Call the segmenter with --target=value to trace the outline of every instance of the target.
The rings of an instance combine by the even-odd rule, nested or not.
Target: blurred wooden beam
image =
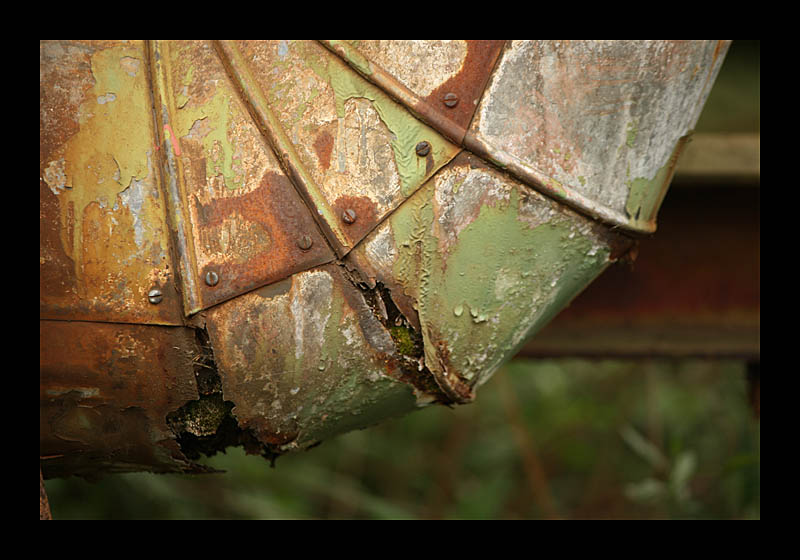
[[[727,357],[758,361],[760,351],[760,189],[749,186],[732,186],[728,183],[705,181],[702,187],[684,183],[685,177],[677,177],[660,210],[658,232],[640,242],[638,257],[632,266],[614,265],[574,300],[572,304],[526,344],[518,355],[528,357],[585,356],[599,357],[692,356]]]
[[[676,171],[674,185],[679,186],[689,183],[693,186],[701,186],[708,183],[715,184],[723,183],[729,186],[743,185],[756,186],[760,185],[760,133],[721,133],[707,134],[695,134],[682,153]]]

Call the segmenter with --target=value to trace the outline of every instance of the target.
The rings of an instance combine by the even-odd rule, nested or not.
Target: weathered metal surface
[[[159,324],[180,324],[182,315],[173,263],[170,254],[165,204],[159,187],[157,146],[153,129],[152,106],[143,41],[41,41],[40,46],[40,317]],[[156,306],[149,302],[148,292],[155,287],[170,295]]]
[[[481,384],[534,333],[543,326],[595,277],[630,247],[633,242],[554,202],[464,152],[441,171],[351,253],[349,260],[372,282],[379,282],[387,287],[400,308],[424,340],[424,362],[447,395],[455,402],[469,402],[474,396],[473,389]]]
[[[408,412],[436,400],[446,400],[417,359],[404,355],[400,348],[409,353],[406,331],[394,325],[397,316],[389,302],[377,301],[381,294],[358,289],[344,266],[331,264],[310,270],[213,308],[206,315],[206,325],[212,343],[225,397],[236,403],[233,412],[242,428],[252,430],[262,442],[283,451],[307,447],[341,432],[370,425],[386,418]]]
[[[161,129],[168,158],[174,161],[170,174],[174,174],[177,188],[171,191],[176,237],[186,240],[177,242],[187,281],[185,309],[190,314],[258,287],[287,277],[293,273],[333,260],[334,255],[307,207],[282,169],[239,96],[236,85],[231,82],[216,50],[210,41],[159,42],[155,48],[162,119]]]
[[[456,143],[461,144],[493,68],[506,41],[502,40],[415,40],[405,41],[391,40],[335,41],[329,40],[322,43],[341,57],[362,75],[405,105],[424,121]]]
[[[124,472],[146,470],[161,472],[197,472],[199,468],[186,460],[166,423],[166,415],[198,396],[193,363],[200,352],[196,345],[194,331],[190,328],[86,322],[46,321],[40,321],[40,458],[45,478],[73,475],[92,476],[102,472]]]
[[[220,47],[243,81],[242,88],[247,91],[268,129],[275,130],[276,141],[300,176],[299,184],[333,236],[331,241],[339,256],[343,256],[386,216],[405,200],[442,166],[458,153],[460,148],[420,121],[383,91],[366,80],[336,56],[317,42],[276,40],[220,42]],[[426,157],[416,155],[416,145],[424,141],[430,143],[431,149]],[[346,210],[352,210],[355,219],[349,222],[344,219]]]
[[[643,54],[617,42],[569,45],[546,42],[514,42],[499,55],[502,42],[447,42],[438,53],[432,42],[387,44],[298,41],[164,41],[125,43],[41,43],[41,256],[42,318],[81,319],[94,322],[43,321],[40,333],[42,451],[45,475],[127,470],[191,471],[194,456],[236,444],[271,457],[430,403],[468,403],[488,376],[634,242],[601,221],[636,230],[649,229],[669,179],[678,141],[696,115],[726,45],[711,53],[704,43],[641,43]],[[467,135],[462,134],[480,97],[480,108]],[[460,139],[478,155],[461,150]]]
[[[654,232],[657,211],[671,179],[675,163],[696,122],[729,45],[730,41],[512,41],[503,53],[464,141],[467,148],[503,167],[545,193],[610,224],[638,232]]]

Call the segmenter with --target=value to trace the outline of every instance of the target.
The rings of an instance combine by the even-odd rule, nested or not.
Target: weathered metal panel
[[[635,231],[651,230],[675,160],[697,115],[727,45],[698,42],[511,42],[494,67],[502,43],[451,42],[430,61],[414,51],[435,43],[360,44],[305,41],[157,41],[148,43],[41,43],[41,271],[42,317],[96,322],[43,321],[40,333],[42,451],[54,472],[193,469],[185,457],[237,443],[265,456],[310,446],[327,437],[429,404],[469,402],[480,384],[634,242],[607,224]],[[136,325],[182,322],[180,298],[194,328]],[[491,70],[495,68],[468,133],[462,134]],[[457,102],[441,108],[443,90],[459,89]],[[214,410],[209,424],[191,415],[207,406]],[[217,441],[211,439],[224,420],[231,432]]]
[[[276,139],[303,176],[298,182],[333,236],[334,247],[342,257],[388,214],[405,200],[442,166],[458,153],[460,148],[420,121],[383,91],[366,80],[317,41],[254,41],[220,42],[221,48],[243,79],[241,87],[249,92],[254,107],[265,105],[263,112],[266,129],[279,129],[286,137]],[[426,152],[416,148],[422,142],[429,144]],[[278,123],[269,122],[273,114]]]
[[[363,270],[368,282],[378,282],[387,287],[401,310],[419,330],[424,342],[424,362],[444,391],[455,403],[472,400],[474,388],[487,380],[506,358],[510,358],[525,340],[543,326],[608,265],[630,247],[633,242],[547,198],[464,152],[432,179],[367,238],[349,257],[355,268]]]
[[[177,293],[175,271],[170,254],[165,202],[159,186],[157,143],[154,131],[149,80],[143,41],[41,41],[40,46],[40,317],[138,323],[181,324],[180,301],[168,297],[155,306],[148,299],[149,290],[158,289],[165,294]]]
[[[338,54],[356,70],[409,108],[424,121],[456,143],[461,144],[498,57],[506,41],[502,40],[383,40],[337,41],[322,41],[327,47]]]
[[[182,251],[193,253],[184,258],[187,282],[186,312],[192,313],[256,288],[333,259],[334,255],[311,214],[266,142],[222,64],[218,53],[210,41],[172,41],[159,43],[156,48],[163,119],[164,146],[176,163],[171,173],[176,174],[173,207],[176,214],[176,235],[188,241],[175,244]]]
[[[265,287],[207,311],[206,322],[225,396],[237,404],[233,410],[241,428],[252,430],[260,441],[282,451],[306,447],[338,433],[371,425],[385,418],[404,413],[443,397],[431,379],[422,374],[417,360],[408,360],[398,349],[401,339],[396,340],[384,304],[374,301],[380,295],[357,288],[344,266],[331,264],[296,274],[290,279]],[[382,305],[386,315],[378,312]]]
[[[40,321],[40,454],[46,478],[75,474],[93,476],[99,473],[150,470],[165,472],[194,472],[199,468],[187,462],[166,422],[167,414],[198,396],[192,362],[199,353],[192,329],[181,327],[62,321]]]
[[[656,213],[671,179],[677,157],[696,122],[729,45],[729,41],[512,41],[500,59],[464,143],[468,148],[502,166],[548,194],[599,219],[633,231],[654,232]]]

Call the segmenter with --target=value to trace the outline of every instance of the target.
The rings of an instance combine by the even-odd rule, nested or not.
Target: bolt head
[[[423,157],[427,156],[430,152],[431,145],[426,141],[422,141],[416,145],[415,151],[418,156]]]
[[[297,244],[300,249],[304,251],[308,251],[313,245],[313,241],[309,235],[304,235],[297,240]]]
[[[148,293],[148,299],[151,304],[157,304],[161,302],[163,298],[162,292],[156,288],[152,288]]]
[[[208,271],[205,276],[205,282],[208,286],[212,287],[218,284],[219,280],[219,277],[216,271]]]
[[[443,97],[443,101],[445,105],[449,108],[454,108],[458,104],[459,100],[458,96],[454,93],[450,92]]]
[[[347,224],[351,224],[355,222],[357,217],[356,212],[352,209],[347,208],[342,214],[342,220]]]

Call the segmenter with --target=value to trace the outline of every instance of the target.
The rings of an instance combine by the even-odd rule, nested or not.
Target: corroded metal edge
[[[174,261],[177,265],[177,274],[180,280],[182,301],[185,315],[190,316],[202,308],[197,280],[194,244],[190,230],[188,203],[183,195],[187,190],[179,187],[184,181],[182,165],[169,145],[170,139],[166,138],[167,130],[171,130],[170,116],[175,110],[174,104],[167,92],[171,90],[169,85],[170,73],[166,66],[170,63],[166,50],[170,47],[166,41],[147,41],[146,52],[151,87],[154,117],[161,161],[159,168],[162,188],[168,205],[167,219],[171,234],[171,249],[174,254]]]

